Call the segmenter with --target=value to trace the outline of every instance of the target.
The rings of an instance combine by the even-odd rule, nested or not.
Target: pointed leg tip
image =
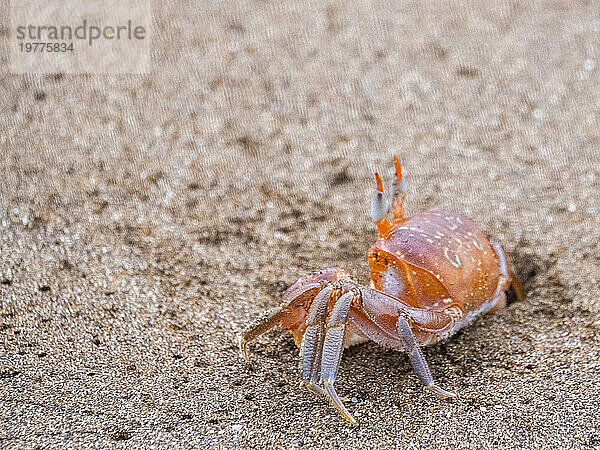
[[[350,414],[341,401],[338,396],[331,382],[325,381],[324,384],[326,393],[330,399],[333,404],[343,417],[349,422],[354,425],[358,425],[358,423],[354,417]]]
[[[352,425],[354,426],[358,426],[358,423],[356,419],[346,410],[345,413],[342,413],[343,418]]]
[[[436,385],[432,384],[424,387],[426,389],[431,392],[437,397],[440,399],[444,399],[453,397],[457,397],[457,394],[453,392],[445,390]]]
[[[239,348],[241,353],[247,364],[250,364],[250,359],[247,350],[247,342],[245,339],[244,335],[244,331],[243,330],[240,334],[239,343]]]

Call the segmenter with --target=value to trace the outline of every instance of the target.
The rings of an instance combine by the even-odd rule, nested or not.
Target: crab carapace
[[[247,343],[276,325],[291,331],[301,351],[301,367],[303,383],[313,392],[325,395],[348,421],[357,424],[339,398],[333,386],[344,347],[371,340],[386,347],[405,352],[424,387],[442,399],[456,395],[438,386],[432,376],[420,347],[445,339],[469,323],[478,315],[506,306],[505,291],[512,285],[518,300],[524,293],[507,260],[501,245],[488,239],[472,220],[461,214],[435,208],[411,217],[405,217],[403,205],[405,197],[399,159],[395,157],[396,176],[389,196],[385,196],[381,179],[376,172],[377,189],[371,204],[370,215],[379,232],[379,237],[368,253],[371,280],[370,287],[360,285],[340,268],[329,268],[307,274],[286,290],[279,305],[240,334],[240,349],[248,362]],[[392,213],[391,223],[386,216],[391,207]]]

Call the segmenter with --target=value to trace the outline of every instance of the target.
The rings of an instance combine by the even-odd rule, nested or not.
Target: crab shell
[[[301,349],[301,367],[303,382],[310,391],[327,396],[345,419],[354,424],[358,423],[344,406],[333,387],[344,347],[371,340],[382,346],[405,351],[423,386],[441,399],[457,395],[437,385],[420,348],[447,338],[479,315],[506,306],[506,291],[511,285],[518,300],[523,298],[523,291],[510,266],[499,243],[492,241],[466,216],[439,209],[433,209],[409,218],[405,216],[403,204],[405,196],[399,159],[395,156],[396,178],[391,190],[391,204],[384,194],[382,180],[376,172],[377,190],[371,204],[370,215],[379,232],[379,237],[368,253],[371,277],[370,288],[353,280],[340,268],[335,267],[309,273],[302,277],[283,294],[280,306],[268,312],[240,335],[240,350],[248,362],[247,343],[276,325],[291,331],[297,344]],[[391,223],[386,217],[391,207],[393,219]]]
[[[369,262],[371,273],[372,287],[399,298],[411,306],[439,309],[445,309],[449,306],[455,306],[466,312],[478,308],[490,298],[496,289],[501,275],[498,257],[484,233],[466,216],[437,209],[433,209],[408,220],[377,241],[369,252]]]
[[[457,324],[450,332],[455,332],[470,321],[474,316],[500,305],[505,298],[503,293],[507,277],[502,272],[502,263],[498,255],[483,232],[466,216],[436,208],[408,219],[399,226],[394,226],[388,234],[379,238],[369,251],[369,263],[371,274],[371,287],[395,297],[410,306],[427,310],[452,311],[467,319]],[[448,337],[450,333],[420,337],[421,345],[427,345]]]
[[[459,319],[453,327],[443,332],[429,332],[423,328],[413,330],[420,345],[428,345],[445,339],[466,325],[478,315],[503,306],[505,301],[504,291],[508,286],[508,276],[503,255],[499,256],[483,232],[466,216],[438,209],[433,209],[410,218],[392,228],[389,233],[379,238],[369,251],[369,262],[371,274],[371,287],[392,297],[390,302],[382,302],[382,296],[373,299],[367,291],[363,292],[363,307],[350,309],[349,326],[344,342],[345,347],[373,340],[386,347],[404,350],[396,337],[396,316],[393,312],[400,302],[409,308],[425,312],[432,311],[444,312]],[[291,298],[295,305],[303,305],[321,289],[317,283],[322,282],[351,281],[350,277],[340,268],[329,268],[308,275],[289,288],[283,295],[281,306],[286,306]],[[306,327],[305,321],[308,311],[302,306],[295,306],[281,322],[281,327],[291,331],[299,347]]]

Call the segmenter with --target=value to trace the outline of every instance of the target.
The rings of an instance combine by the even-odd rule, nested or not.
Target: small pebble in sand
[[[576,205],[572,203],[568,205],[568,211],[571,212],[575,212],[576,210]]]
[[[588,71],[593,71],[595,67],[595,62],[593,59],[589,58],[584,61],[584,69]]]
[[[539,108],[535,108],[532,112],[533,117],[537,120],[540,120],[544,118],[545,114],[543,110]]]
[[[244,427],[240,424],[233,424],[232,426],[232,430],[235,432],[239,432]]]

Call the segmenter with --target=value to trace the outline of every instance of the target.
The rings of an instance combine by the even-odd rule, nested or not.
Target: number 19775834
[[[20,42],[19,47],[20,51],[29,53],[32,52],[68,52],[66,51],[74,52],[73,43],[68,44],[65,42],[60,43],[44,42],[30,42],[24,43]]]

